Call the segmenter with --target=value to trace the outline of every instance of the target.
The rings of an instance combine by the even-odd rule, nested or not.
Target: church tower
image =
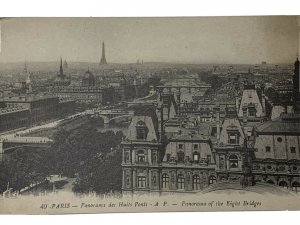
[[[62,78],[64,78],[65,75],[64,74],[63,70],[62,57],[60,60],[60,70],[58,76]]]
[[[294,68],[293,83],[293,99],[295,107],[295,109],[298,113],[300,110],[300,95],[299,74],[299,59],[297,58],[294,64]]]
[[[28,73],[27,62],[26,63],[25,61],[24,66],[23,72],[26,77],[27,75],[26,82],[26,93],[32,93],[31,77],[29,71]]]
[[[103,41],[102,44],[102,54],[100,62],[100,65],[107,65],[107,63],[105,55],[105,45]]]

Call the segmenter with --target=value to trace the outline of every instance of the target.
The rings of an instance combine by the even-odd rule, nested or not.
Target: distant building
[[[84,75],[82,79],[82,86],[85,87],[95,86],[95,82],[96,83],[95,77],[91,71],[89,71],[89,68],[88,70]]]
[[[298,57],[294,64],[293,84],[293,95],[294,107],[297,112],[300,112],[300,82],[299,65],[299,60]]]
[[[102,44],[102,53],[100,63],[100,65],[107,65],[107,63],[105,53],[105,45],[103,41]]]
[[[25,127],[29,126],[30,122],[29,120],[30,118],[30,111],[28,108],[24,108],[20,106],[16,106],[16,107],[5,108],[1,108],[0,111],[0,132],[8,131],[11,130],[23,127]]]
[[[0,131],[5,131],[29,126],[52,119],[60,117],[74,112],[74,101],[59,101],[58,97],[47,96],[29,95],[22,96],[8,97],[2,99],[1,106],[3,103],[4,107],[0,109]]]
[[[249,117],[265,117],[265,100],[263,95],[261,100],[260,100],[257,93],[255,89],[255,85],[244,85],[244,88],[240,104],[239,103],[238,115],[239,117],[243,117],[243,114],[246,113],[246,116]]]
[[[70,78],[65,75],[64,73],[62,61],[62,59],[61,57],[60,64],[60,68],[54,81],[54,86],[67,86],[71,84],[71,82]]]

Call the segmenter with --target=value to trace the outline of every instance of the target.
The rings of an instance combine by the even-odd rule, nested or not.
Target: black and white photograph
[[[89,17],[24,17],[0,19],[0,214],[52,214],[130,212],[222,211],[300,210],[300,121],[299,53],[300,16],[220,16],[216,17]]]

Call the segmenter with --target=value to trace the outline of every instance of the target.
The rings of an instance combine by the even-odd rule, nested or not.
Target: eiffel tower
[[[100,62],[100,65],[107,65],[107,63],[105,55],[105,45],[103,41],[102,44],[102,54]]]

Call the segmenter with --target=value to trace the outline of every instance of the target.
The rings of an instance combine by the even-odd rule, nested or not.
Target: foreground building
[[[295,188],[300,186],[300,114],[282,114],[280,118],[275,121],[269,121],[258,127],[256,131],[255,147],[255,157],[253,161],[253,173],[257,181],[264,181],[268,183],[286,187],[291,187]]]
[[[136,111],[128,130],[128,135],[122,143],[123,153],[122,167],[123,175],[123,183],[122,187],[123,193],[141,191],[156,191],[160,190],[160,168],[159,166],[161,158],[163,155],[162,146],[158,132],[158,120],[155,113],[155,108],[146,108],[140,107],[139,111]]]
[[[297,190],[300,185],[300,115],[297,111],[297,106],[293,108],[294,113],[281,113],[277,119],[271,119],[267,109],[263,86],[258,88],[252,84],[243,84],[241,96],[236,95],[235,104],[216,104],[212,102],[208,104],[201,104],[199,100],[194,107],[191,103],[184,108],[180,104],[180,95],[161,92],[157,104],[147,107],[140,106],[141,110],[134,115],[126,138],[121,145],[123,152],[123,193],[135,193],[152,192],[156,193],[179,192],[197,192],[211,185],[221,185],[225,182],[243,187],[249,185],[254,186],[258,182],[271,184]],[[201,120],[205,113],[209,113],[211,117]],[[294,84],[294,88],[300,87]]]

